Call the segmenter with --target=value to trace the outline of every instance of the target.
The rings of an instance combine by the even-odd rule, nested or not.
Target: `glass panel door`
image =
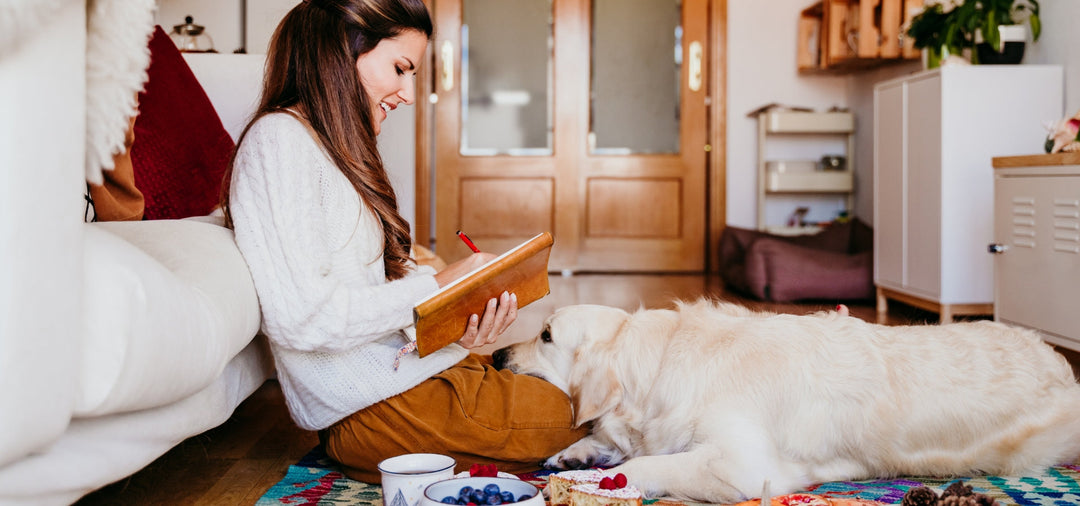
[[[591,154],[610,155],[677,153],[679,149],[680,74],[683,60],[681,13],[681,0],[594,0],[592,20],[591,85],[590,89],[591,115],[589,145]]]
[[[550,155],[552,148],[552,9],[551,0],[463,0],[461,38],[462,73],[461,78],[462,124],[460,153],[467,156],[514,155]]]

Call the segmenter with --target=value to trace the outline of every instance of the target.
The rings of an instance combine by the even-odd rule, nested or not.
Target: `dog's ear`
[[[575,427],[579,427],[614,409],[621,401],[623,393],[614,371],[609,367],[594,361],[591,363],[579,363],[572,374],[569,382],[574,416]]]

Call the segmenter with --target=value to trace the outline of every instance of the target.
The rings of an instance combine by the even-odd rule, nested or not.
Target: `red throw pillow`
[[[208,214],[219,204],[222,179],[233,152],[234,144],[202,87],[165,31],[158,25],[149,44],[151,57],[145,90],[139,96],[139,114],[135,123],[135,138],[131,151],[136,187],[143,193],[145,200],[145,219],[174,219]]]

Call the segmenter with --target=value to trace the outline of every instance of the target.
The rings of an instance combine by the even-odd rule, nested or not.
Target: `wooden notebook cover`
[[[470,315],[475,314],[482,317],[487,302],[492,298],[498,298],[504,290],[517,295],[517,306],[521,308],[541,298],[550,292],[548,280],[548,262],[553,239],[550,233],[544,232],[501,255],[478,269],[442,288],[431,296],[417,304],[414,309],[418,356],[423,357],[449,344],[457,341],[464,335]]]

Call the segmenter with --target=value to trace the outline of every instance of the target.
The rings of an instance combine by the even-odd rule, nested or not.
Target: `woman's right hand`
[[[490,253],[480,252],[471,254],[471,255],[449,265],[447,267],[435,274],[435,278],[440,288],[445,286],[454,280],[472,271],[495,258],[497,256]]]

